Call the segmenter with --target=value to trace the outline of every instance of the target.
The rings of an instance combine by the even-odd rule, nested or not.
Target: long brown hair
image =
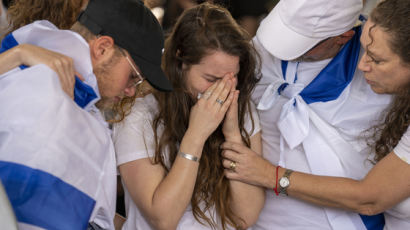
[[[75,22],[77,17],[81,10],[81,7],[84,1],[85,0],[14,0],[10,6],[7,12],[9,18],[10,26],[10,32],[15,30],[36,20],[48,20],[61,29],[69,29]]]
[[[237,88],[240,92],[238,103],[239,126],[245,143],[250,146],[249,134],[244,128],[245,114],[250,111],[250,96],[259,78],[259,74],[254,72],[260,68],[256,66],[257,55],[246,33],[237,24],[226,9],[208,3],[204,3],[186,11],[181,15],[173,30],[165,42],[165,49],[163,57],[163,69],[173,85],[174,91],[169,93],[159,92],[153,92],[159,104],[159,112],[153,122],[153,128],[156,141],[156,150],[154,163],[159,163],[168,170],[164,155],[165,150],[169,151],[169,158],[172,165],[177,155],[178,147],[188,127],[191,106],[195,105],[195,100],[191,97],[185,84],[186,72],[192,65],[200,63],[201,59],[213,51],[222,51],[230,55],[239,57],[240,70],[237,76],[238,80]],[[240,225],[233,220],[237,218],[230,207],[231,199],[229,181],[224,177],[220,145],[225,141],[220,125],[215,132],[209,137],[204,146],[196,182],[191,201],[192,210],[196,219],[204,225],[206,221],[212,228],[217,228],[216,222],[205,215],[206,211],[214,207],[219,215],[224,230],[229,225],[237,227]],[[204,209],[199,208],[200,201],[205,204]],[[162,133],[157,132],[162,125],[164,129]],[[183,64],[188,67],[183,70]]]
[[[389,34],[388,44],[391,50],[400,57],[402,63],[410,69],[410,1],[408,0],[385,0],[376,7],[371,14],[370,19],[375,25],[373,26],[378,26],[385,32]],[[392,151],[408,128],[410,120],[410,86],[408,85],[403,87],[397,95],[395,95],[392,103],[382,124],[375,127],[375,137],[377,138],[374,144],[375,154],[374,160],[377,162]],[[372,40],[374,39],[371,33],[372,27],[369,32],[369,35]]]

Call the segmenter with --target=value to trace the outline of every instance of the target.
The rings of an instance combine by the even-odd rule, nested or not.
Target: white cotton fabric
[[[355,25],[362,7],[363,1],[359,0],[346,0],[342,1],[338,0],[281,0],[264,19],[259,26],[256,36],[264,47],[267,50],[273,55],[284,60],[291,60],[297,58],[309,50],[321,41],[327,38],[340,35],[349,30]]]
[[[119,166],[128,162],[141,159],[155,156],[155,146],[153,130],[151,125],[155,115],[158,111],[158,105],[156,100],[151,93],[143,98],[138,98],[133,106],[131,114],[127,116],[123,122],[114,127],[113,136],[117,157],[117,165]],[[124,188],[127,219],[122,229],[125,230],[131,229],[146,230],[153,229],[145,219],[133,201],[126,187]],[[177,229],[180,230],[195,230],[210,229],[210,226],[201,224],[195,220],[190,204],[186,210],[179,223]],[[252,105],[252,113],[255,125],[252,133],[252,126],[250,119],[246,119],[245,128],[252,136],[260,131],[259,120],[256,110]],[[215,220],[219,220],[216,215],[215,210],[206,214]],[[165,154],[168,161],[168,151]],[[158,133],[160,137],[162,128]]]
[[[357,70],[351,83],[335,101],[306,104],[297,93],[286,93],[274,97],[266,96],[276,91],[275,86],[284,81],[281,68],[281,60],[274,57],[260,45],[258,38],[254,38],[254,43],[262,58],[262,78],[255,90],[252,98],[258,106],[262,131],[263,152],[266,159],[275,164],[298,171],[320,175],[339,176],[360,179],[364,177],[372,165],[368,160],[369,152],[364,139],[359,138],[364,130],[372,126],[386,107],[390,102],[390,96],[375,94],[366,83],[361,72]],[[279,229],[340,229],[366,229],[358,214],[340,210],[320,207],[289,197],[277,197],[272,190],[268,190],[266,196],[266,202],[258,221],[252,229],[270,229],[274,226]],[[294,77],[297,69],[297,84],[301,84],[304,89],[331,60],[324,60],[319,62],[299,63],[289,62],[287,67],[286,80],[289,84],[290,90],[301,87],[293,84]]]
[[[396,155],[401,159],[407,163],[410,164],[410,129],[408,128],[401,138],[401,139],[397,145],[393,150]]]
[[[1,159],[17,163],[21,162],[30,167],[40,169],[60,178],[82,191],[97,201],[90,219],[105,229],[114,229],[113,221],[116,203],[116,176],[115,153],[108,126],[99,110],[94,106],[99,97],[97,82],[92,67],[88,44],[80,35],[68,30],[58,30],[54,25],[47,21],[36,21],[12,33],[19,44],[27,43],[43,47],[73,57],[75,69],[85,78],[85,82],[93,88],[97,94],[98,98],[87,105],[85,109],[81,109],[75,102],[62,91],[59,79],[56,73],[47,66],[42,64],[33,66],[22,70],[16,68],[0,76],[0,103],[3,107],[0,111],[0,147]],[[32,155],[22,154],[28,152],[34,153]]]

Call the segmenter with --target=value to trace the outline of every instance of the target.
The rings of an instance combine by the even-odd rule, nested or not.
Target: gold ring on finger
[[[232,161],[231,162],[229,166],[229,168],[233,171],[235,171],[236,167],[236,162]]]

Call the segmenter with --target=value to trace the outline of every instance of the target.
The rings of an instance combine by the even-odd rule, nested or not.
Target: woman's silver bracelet
[[[190,154],[184,153],[180,151],[178,154],[182,157],[195,162],[199,162],[199,158],[196,156]]]

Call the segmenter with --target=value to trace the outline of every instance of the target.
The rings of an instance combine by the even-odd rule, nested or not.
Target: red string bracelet
[[[277,197],[279,195],[278,186],[278,171],[280,167],[281,166],[277,166],[276,169],[276,179],[274,191]]]

